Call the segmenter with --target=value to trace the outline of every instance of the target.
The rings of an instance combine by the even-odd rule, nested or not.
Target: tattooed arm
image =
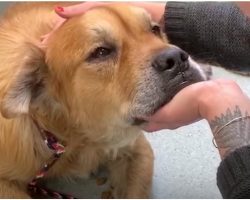
[[[209,124],[210,124],[211,129],[214,134],[214,139],[216,142],[217,148],[219,149],[221,157],[223,158],[231,152],[238,148],[239,148],[243,146],[249,145],[250,138],[250,117],[248,111],[242,111],[238,105],[234,107],[236,108],[229,108],[223,113],[218,116],[215,117],[213,121],[212,119]]]
[[[202,119],[207,119],[212,131],[221,156],[223,158],[230,152],[241,146],[249,144],[250,128],[250,119],[248,118],[232,122],[217,133],[219,129],[235,118],[241,117],[250,114],[250,99],[246,96],[235,82],[227,80],[213,80],[194,84],[183,89],[175,96],[171,102],[166,105],[151,118],[149,119],[150,123],[145,128],[146,131],[150,132],[162,129],[173,129],[193,123]]]
[[[210,126],[213,133],[216,144],[220,153],[222,160],[229,153],[242,146],[250,144],[250,118],[248,117],[250,112],[250,99],[245,95],[237,84],[231,81],[219,81],[215,83],[219,85],[209,87],[205,89],[204,94],[200,96],[199,108],[201,116],[207,120]]]
[[[144,128],[148,131],[160,130],[165,128],[174,129],[194,122],[204,118],[207,120],[211,128],[217,146],[222,159],[217,172],[217,184],[223,197],[226,198],[250,198],[250,181],[249,177],[250,173],[250,120],[249,116],[250,110],[250,100],[242,91],[237,84],[231,81],[221,80],[216,80],[194,84],[185,88],[176,95],[171,102],[166,105],[149,120],[151,122]]]
[[[209,123],[212,131],[222,159],[223,159],[217,171],[217,184],[223,198],[234,199],[250,198],[250,181],[249,177],[250,173],[250,120],[249,116],[250,110],[250,100],[241,90],[235,83],[224,84],[222,81],[220,89],[215,89],[214,94],[211,93],[211,98],[205,100],[201,105],[201,110],[204,109],[204,113],[202,113]]]

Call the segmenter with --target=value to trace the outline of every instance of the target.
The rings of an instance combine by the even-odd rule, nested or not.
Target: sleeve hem
[[[166,5],[166,7],[164,15],[164,30],[167,36],[170,43],[176,43],[180,46],[184,47],[188,45],[187,38],[188,35],[186,31],[185,24],[185,13],[187,12],[186,8],[188,5],[188,3],[182,2],[168,2]]]
[[[250,178],[250,146],[246,146],[238,149],[233,152],[226,157],[221,163],[218,169],[217,174],[217,184],[224,199],[225,198],[242,198],[249,197],[250,195],[249,189],[250,181],[249,176]]]

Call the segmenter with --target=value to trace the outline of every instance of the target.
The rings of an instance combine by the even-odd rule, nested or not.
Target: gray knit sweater
[[[165,29],[171,43],[175,44],[185,50],[197,59],[203,60],[212,64],[218,64],[225,68],[230,69],[249,72],[250,70],[250,18],[246,17],[234,3],[224,2],[169,2],[167,5],[167,9],[165,13]]]
[[[250,72],[250,19],[246,17],[234,3],[224,2],[168,2],[166,8],[166,10],[164,15],[165,31],[170,42],[180,47],[197,59],[213,64],[218,64],[225,68],[243,72]],[[217,172],[217,184],[223,197],[226,198],[250,198],[250,146],[245,146],[233,152],[229,155],[221,162]]]

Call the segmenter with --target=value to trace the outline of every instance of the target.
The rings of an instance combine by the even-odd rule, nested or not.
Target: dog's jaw
[[[170,78],[169,80],[165,80],[160,77],[158,77],[156,73],[152,70],[145,71],[144,79],[140,83],[138,87],[137,93],[132,103],[130,108],[129,119],[130,123],[134,125],[140,125],[146,121],[144,119],[149,117],[155,113],[163,106],[169,102],[180,90],[191,84],[202,81],[207,80],[207,78],[204,72],[198,64],[189,57],[189,64],[190,66],[188,70],[184,72],[178,74],[174,77]]]

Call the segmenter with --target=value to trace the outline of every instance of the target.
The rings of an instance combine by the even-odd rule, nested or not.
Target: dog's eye
[[[94,59],[103,58],[109,56],[113,51],[113,49],[111,48],[103,47],[99,47],[95,49],[93,53],[91,53],[90,58]]]
[[[160,26],[156,25],[155,25],[151,28],[151,32],[156,35],[159,36],[161,35],[161,31]]]

